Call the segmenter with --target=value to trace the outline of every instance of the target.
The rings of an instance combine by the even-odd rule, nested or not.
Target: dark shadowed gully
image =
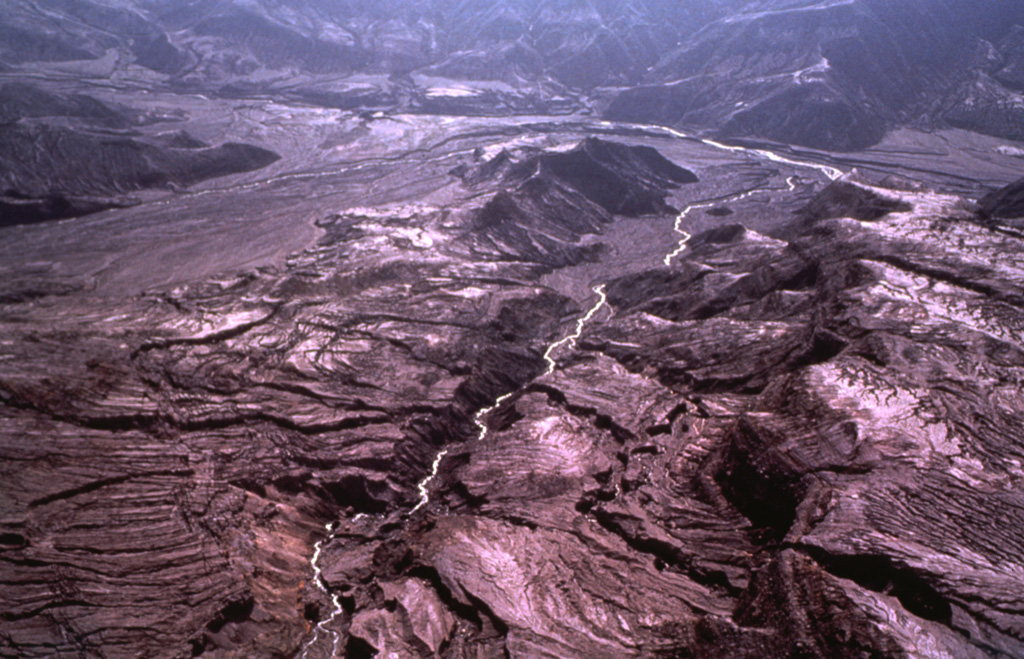
[[[840,1],[612,2],[313,2],[9,0],[0,19],[0,657],[136,658],[772,658],[807,657],[1010,658],[1024,656],[1024,145],[1019,134],[1024,43],[1013,3]]]

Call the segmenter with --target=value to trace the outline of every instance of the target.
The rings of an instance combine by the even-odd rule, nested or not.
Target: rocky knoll
[[[698,180],[695,174],[673,163],[649,147],[625,145],[589,137],[568,152],[525,155],[518,162],[505,150],[475,167],[454,172],[471,185],[499,184],[502,190],[493,196],[476,213],[467,238],[478,256],[497,255],[560,267],[596,259],[602,247],[598,242],[581,243],[583,236],[600,234],[616,215],[631,217],[668,214],[676,211],[664,201],[669,191]]]
[[[71,286],[33,287],[32,279],[0,282],[0,462],[6,487],[0,510],[0,646],[10,656],[277,657],[281,656],[548,657],[1020,656],[1024,651],[1021,412],[1021,237],[986,224],[957,197],[875,188],[848,179],[827,189],[789,226],[765,235],[728,222],[695,237],[671,267],[607,274],[592,299],[576,302],[539,284],[542,274],[574,263],[537,250],[537,236],[561,226],[560,245],[593,244],[599,268],[601,229],[625,211],[575,184],[575,166],[638,173],[617,179],[661,213],[670,188],[691,176],[645,150],[589,140],[570,152],[510,153],[464,187],[476,208],[389,207],[324,217],[319,244],[278,266],[129,299],[93,298]],[[529,205],[534,224],[518,232],[489,233],[481,211],[500,197]],[[571,226],[569,208],[601,221]],[[481,250],[496,235],[505,240],[502,253]],[[584,316],[578,340],[564,342]]]

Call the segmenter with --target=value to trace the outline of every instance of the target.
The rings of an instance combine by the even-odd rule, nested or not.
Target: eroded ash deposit
[[[0,657],[98,659],[864,658],[1024,658],[1024,25],[1018,0],[473,0],[145,0],[0,0]]]
[[[666,198],[699,178],[649,149],[590,139],[568,151],[502,153],[459,170],[478,210],[338,215],[323,221],[319,242],[279,266],[136,298],[98,300],[73,292],[28,298],[4,291],[1,385],[6,493],[2,520],[3,644],[18,656],[327,656],[335,646],[343,656],[1018,656],[1022,651],[1020,426],[1022,236],[985,219],[957,196],[874,188],[851,178],[827,185],[773,237],[721,218],[719,227],[694,236],[674,262],[605,279],[605,305],[573,300],[541,283],[551,270],[602,258],[602,232],[626,211],[651,224],[672,222]],[[579,338],[556,346],[549,370],[544,352],[577,327]]]

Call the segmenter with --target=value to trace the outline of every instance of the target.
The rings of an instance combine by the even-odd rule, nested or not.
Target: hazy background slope
[[[109,61],[128,78],[208,93],[285,96],[337,107],[487,114],[589,110],[617,119],[712,129],[725,136],[761,138],[835,150],[856,150],[876,143],[887,130],[902,125],[956,126],[1014,139],[1022,138],[1024,103],[1024,22],[1017,2],[998,0],[982,3],[954,0],[737,1],[664,3],[647,0],[570,2],[566,0],[379,2],[288,0],[201,0],[185,3],[162,0],[4,0],[0,7],[0,67],[40,70],[40,63]],[[451,94],[451,81],[471,82]]]

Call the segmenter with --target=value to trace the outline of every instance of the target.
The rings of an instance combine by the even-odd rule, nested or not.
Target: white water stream
[[[544,375],[551,375],[557,367],[557,363],[552,355],[555,351],[564,346],[574,347],[576,342],[582,334],[584,327],[607,302],[604,284],[593,288],[594,293],[598,295],[598,301],[589,309],[587,313],[578,319],[574,331],[565,337],[554,342],[547,347],[543,356],[548,365]],[[429,485],[436,478],[441,463],[448,453],[448,449],[443,449],[435,457],[430,474],[417,485],[420,496],[419,500],[415,507],[410,510],[410,516],[429,502]],[[518,390],[504,394],[496,399],[492,405],[480,409],[474,415],[474,422],[478,429],[477,440],[485,440],[488,431],[485,419],[491,412],[501,407],[503,403],[515,395]]]
[[[342,611],[338,596],[330,593],[323,582],[319,560],[323,546],[335,538],[336,531],[335,522],[326,526],[328,535],[314,545],[314,552],[310,562],[317,587],[333,604],[331,615],[316,625],[313,636],[303,649],[301,657],[305,659],[323,631],[330,633],[332,640],[332,657],[337,655],[340,635],[328,627]],[[607,303],[605,288],[603,283],[591,289],[598,297],[597,302],[577,321],[573,332],[549,345],[542,356],[548,365],[544,375],[552,375],[558,366],[553,353],[565,346],[573,349],[586,326]],[[708,139],[698,139],[704,144],[721,149],[749,154],[755,157],[783,164],[816,170],[833,182],[844,175],[841,170],[827,165],[790,159],[767,150],[725,145]],[[665,256],[664,263],[669,267],[674,258],[683,252],[692,236],[682,228],[683,222],[691,211],[721,203],[734,202],[765,190],[753,189],[730,197],[692,204],[686,207],[675,219],[674,230],[681,238],[675,248]],[[438,452],[433,462],[431,471],[417,486],[420,495],[419,502],[407,513],[411,515],[430,502],[430,484],[437,477],[441,464],[450,450],[446,448]],[[484,440],[488,431],[485,419],[489,414],[499,408],[520,390],[516,390],[498,397],[492,405],[478,410],[474,415],[474,422],[478,429],[478,440]],[[674,129],[662,126],[643,125],[637,127],[668,133],[682,139],[692,140],[697,139]],[[795,190],[795,176],[787,179],[788,191]],[[606,125],[615,125],[608,122],[601,122]]]
[[[690,212],[698,209],[711,207],[721,203],[729,203],[739,201],[765,190],[759,188],[747,191],[725,198],[691,204],[681,211],[675,220],[674,231],[682,236],[674,250],[665,256],[664,263],[666,266],[670,266],[673,259],[684,251],[688,242],[693,236],[682,228],[682,224]]]
[[[669,127],[649,124],[617,124],[603,120],[600,124],[607,127],[621,126],[665,133],[683,140],[696,141],[715,148],[737,153],[743,153],[754,157],[792,166],[817,170],[831,181],[836,181],[844,175],[842,170],[828,165],[789,158],[765,149],[755,149],[739,146],[727,145],[708,138],[699,138]]]
[[[323,630],[332,636],[332,651],[330,657],[337,656],[340,637],[337,631],[327,628],[343,610],[337,595],[329,592],[323,581],[319,560],[323,546],[334,539],[336,531],[336,523],[332,522],[324,526],[329,534],[314,545],[314,552],[310,562],[314,573],[313,582],[320,591],[331,601],[333,608],[329,616],[323,619],[315,626],[313,636],[302,649],[301,658],[306,659],[309,651],[314,646]]]
[[[555,351],[563,346],[568,345],[570,349],[574,348],[577,340],[581,337],[583,331],[586,325],[607,302],[607,297],[605,291],[605,285],[603,284],[592,288],[593,292],[598,295],[598,301],[590,308],[586,314],[577,320],[575,331],[562,339],[555,342],[548,346],[543,356],[544,360],[548,363],[548,368],[543,375],[551,375],[555,371],[557,364],[552,355]]]
[[[764,192],[768,189],[757,188],[728,197],[691,204],[681,211],[674,222],[674,231],[682,236],[675,249],[664,257],[664,264],[669,267],[673,259],[684,251],[688,242],[693,236],[682,228],[683,222],[692,211],[703,208],[711,207],[717,204],[732,203],[742,200],[760,192]],[[788,187],[787,192],[793,192],[796,187],[796,177],[790,175],[786,182]]]

